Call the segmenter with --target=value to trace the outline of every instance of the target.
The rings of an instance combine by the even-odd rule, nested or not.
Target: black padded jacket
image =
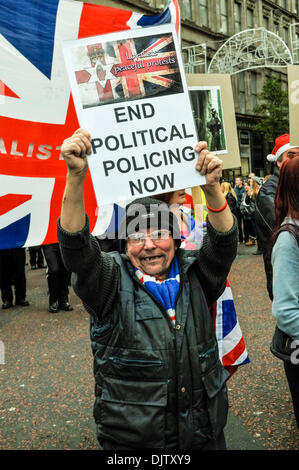
[[[91,315],[91,339],[94,358],[95,393],[94,414],[99,442],[106,440],[135,449],[148,448],[161,449],[165,448],[200,449],[220,435],[226,423],[228,407],[226,385],[227,373],[221,364],[211,315],[208,306],[219,297],[225,288],[227,276],[236,253],[238,236],[236,220],[232,229],[226,233],[216,232],[207,222],[207,235],[200,251],[176,250],[180,271],[180,289],[176,301],[176,324],[174,328],[167,314],[159,303],[138,280],[128,257],[115,252],[103,253],[94,237],[90,236],[88,226],[76,234],[69,234],[58,227],[58,236],[62,254],[66,267],[75,273],[73,277],[73,287],[78,296],[82,299],[86,309]]]
[[[255,216],[257,232],[257,236],[259,241],[259,245],[263,253],[264,265],[267,283],[267,289],[270,299],[273,300],[272,283],[271,247],[272,243],[271,239],[275,220],[275,206],[274,206],[276,190],[277,188],[280,170],[276,165],[275,167],[274,174],[264,183],[260,189],[256,200],[255,209]]]

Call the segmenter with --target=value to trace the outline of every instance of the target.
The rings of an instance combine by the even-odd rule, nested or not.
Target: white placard
[[[193,117],[187,85],[175,29],[172,24],[155,27],[127,31],[70,41],[63,43],[63,50],[78,119],[81,127],[87,129],[92,137],[92,154],[88,157],[88,161],[98,205],[102,205],[175,190],[204,184],[206,179],[195,170],[197,156],[194,151],[197,140],[197,133]]]

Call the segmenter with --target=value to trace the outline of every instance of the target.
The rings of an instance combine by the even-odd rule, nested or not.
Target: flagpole
[[[192,188],[192,195],[194,211],[194,216],[196,225],[198,225],[203,222],[203,211],[202,196],[201,191],[202,191],[200,186],[197,186]]]

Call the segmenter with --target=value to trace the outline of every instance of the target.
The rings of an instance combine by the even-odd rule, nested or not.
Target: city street
[[[66,450],[94,450],[98,448],[95,436],[95,428],[92,414],[93,408],[94,383],[89,335],[89,319],[79,300],[71,289],[70,302],[74,308],[73,312],[48,313],[46,269],[31,270],[27,264],[27,296],[31,307],[14,307],[8,310],[0,310],[0,341],[4,343],[5,363],[0,366],[0,450]],[[299,431],[296,427],[289,393],[281,361],[272,355],[269,348],[275,323],[271,315],[271,304],[266,291],[262,257],[253,255],[257,248],[239,245],[238,254],[229,277],[238,316],[245,340],[251,363],[240,367],[228,382],[230,409],[226,433],[228,450],[299,450]]]

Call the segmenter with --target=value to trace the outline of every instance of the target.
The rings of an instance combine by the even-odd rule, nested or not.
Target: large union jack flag
[[[1,64],[0,87],[0,249],[44,244],[56,242],[56,222],[59,215],[65,182],[66,168],[60,156],[60,148],[64,139],[72,134],[79,126],[74,107],[64,63],[61,45],[63,41],[109,33],[129,29],[170,23],[174,23],[179,35],[180,20],[178,0],[170,0],[161,15],[149,16],[129,11],[72,0],[52,0],[45,2],[33,0],[0,0],[1,13],[0,18],[0,60]],[[85,199],[93,233],[101,234],[109,224],[113,211],[113,206],[98,209],[89,173],[86,182]],[[99,71],[100,78],[106,71]]]

